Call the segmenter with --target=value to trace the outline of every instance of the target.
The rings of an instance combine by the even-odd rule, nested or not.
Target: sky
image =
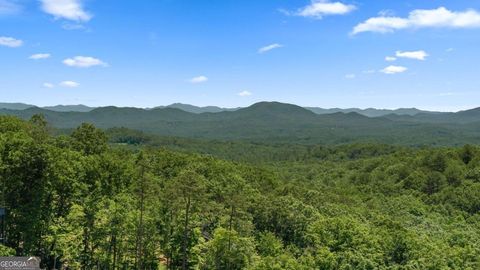
[[[247,106],[260,101],[276,101],[325,108],[406,108],[414,107],[427,110],[454,111],[480,107],[480,0],[412,0],[408,1],[374,0],[203,0],[0,0],[0,102],[21,102],[42,106],[62,104],[83,104],[91,106],[119,106],[152,107],[179,102],[201,106],[212,105],[227,107]]]

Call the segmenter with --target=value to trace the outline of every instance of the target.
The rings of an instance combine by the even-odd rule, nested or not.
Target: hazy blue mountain
[[[48,110],[56,112],[88,112],[94,110],[92,109],[96,109],[94,107],[90,107],[80,104],[78,105],[62,105],[50,106],[42,107],[42,109]]]
[[[226,140],[243,140],[277,142],[316,143],[345,143],[363,141],[377,141],[387,143],[407,144],[421,145],[425,144],[448,145],[470,143],[480,143],[480,136],[478,118],[479,110],[474,110],[452,114],[457,118],[464,118],[461,122],[466,124],[461,124],[445,120],[445,122],[431,123],[415,119],[416,116],[394,116],[399,117],[409,117],[409,119],[392,119],[387,116],[383,117],[371,118],[354,112],[346,113],[341,112],[330,114],[316,114],[304,108],[294,105],[275,102],[263,102],[234,111],[226,111],[215,113],[191,113],[175,108],[162,108],[150,109],[106,107],[97,108],[89,112],[56,112],[35,107],[24,110],[0,110],[0,114],[15,115],[28,120],[33,114],[43,114],[54,127],[65,129],[74,128],[84,122],[92,123],[101,128],[123,127],[138,130],[157,135]]]
[[[79,105],[60,105],[43,107],[41,108],[45,109],[58,112],[87,112],[91,111],[96,108],[86,106],[81,104]]]
[[[329,114],[341,112],[342,113],[349,113],[354,112],[365,116],[372,117],[379,117],[391,114],[402,115],[410,115],[412,116],[421,113],[438,113],[436,112],[424,111],[414,108],[402,108],[394,110],[380,109],[370,108],[366,109],[350,108],[346,109],[334,108],[330,109],[326,109],[315,107],[305,107],[305,109],[309,110],[317,114]],[[174,108],[179,109],[184,111],[198,114],[201,113],[215,113],[227,111],[235,111],[243,108],[225,108],[214,106],[199,107],[192,105],[179,103],[175,103],[167,106],[160,106],[155,108]]]
[[[173,108],[183,110],[183,111],[197,114],[204,113],[216,113],[226,111],[234,111],[239,109],[241,108],[223,108],[215,106],[212,106],[200,107],[192,105],[179,103],[175,103],[167,106],[160,106],[153,108],[156,109],[169,108]]]
[[[36,107],[33,105],[32,105],[21,103],[0,103],[0,109],[18,110],[24,110],[32,107]]]
[[[94,109],[94,108],[83,105],[55,105],[57,106],[52,106],[40,107],[47,110],[49,110],[59,112],[88,112]],[[20,103],[0,103],[0,109],[19,110],[23,110],[35,107],[37,107],[38,106],[28,104]]]
[[[340,112],[344,113],[348,113],[353,112],[370,117],[379,117],[388,115],[392,114],[397,115],[406,115],[413,116],[421,113],[432,114],[442,114],[438,112],[424,111],[414,108],[402,108],[393,110],[383,109],[378,109],[372,108],[364,109],[352,108],[344,109],[338,108],[326,109],[315,107],[307,107],[305,108],[317,114],[328,114]]]
[[[445,114],[438,112],[424,111],[414,108],[402,108],[394,110],[380,109],[371,108],[365,109],[351,108],[345,109],[337,108],[327,109],[315,107],[306,107],[304,108],[317,114],[331,114],[340,112],[343,113],[349,113],[353,112],[370,117],[379,117],[391,115],[402,115],[413,116],[419,114],[425,114],[429,115],[434,114]],[[216,113],[228,111],[236,111],[243,108],[224,108],[216,106],[208,106],[202,107],[180,103],[175,103],[167,106],[159,106],[148,110],[170,108],[179,109],[183,111],[197,114],[206,113]],[[89,112],[96,108],[83,105],[57,105],[53,106],[42,107],[40,108],[58,112]],[[23,110],[36,106],[22,103],[0,103],[0,109]],[[428,121],[428,116],[424,116]],[[423,117],[421,117],[416,120],[420,120]]]
[[[396,115],[392,114],[384,116],[386,118],[390,120],[397,121],[404,121],[420,123],[425,123],[448,124],[468,124],[478,122],[480,123],[480,108],[477,108],[469,110],[462,111],[455,113],[420,113],[412,116],[402,115]]]

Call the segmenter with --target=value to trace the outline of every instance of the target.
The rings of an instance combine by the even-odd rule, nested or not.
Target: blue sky
[[[216,105],[226,107],[246,106],[259,101],[281,101],[305,106],[379,108],[414,107],[433,110],[456,111],[480,106],[480,72],[477,67],[480,60],[480,0],[419,1],[355,0],[271,0],[253,1],[225,0],[121,0],[0,0],[0,102],[23,102],[37,105],[74,104],[150,107],[178,102],[200,105]]]

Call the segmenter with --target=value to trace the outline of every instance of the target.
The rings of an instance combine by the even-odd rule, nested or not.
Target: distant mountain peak
[[[265,117],[269,115],[282,116],[282,115],[290,117],[306,117],[310,118],[316,115],[314,113],[302,107],[296,105],[284,103],[276,102],[260,102],[252,105],[246,108],[241,109],[237,112],[248,115],[256,115]]]
[[[77,104],[79,105],[60,105],[43,107],[43,109],[60,112],[88,112],[94,110],[95,108],[87,106],[82,104]]]

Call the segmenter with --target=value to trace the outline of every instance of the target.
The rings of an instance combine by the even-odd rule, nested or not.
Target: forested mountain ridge
[[[87,112],[91,111],[96,108],[83,105],[79,104],[81,105],[62,105],[50,106],[42,107],[43,109],[60,112]]]
[[[460,123],[464,124],[475,123],[480,123],[480,108],[476,108],[470,110],[460,111],[456,113],[448,113],[436,114],[420,113],[413,116],[407,116],[389,115],[390,119],[400,119],[409,121],[429,123]]]
[[[40,107],[43,109],[60,112],[87,112],[92,110],[95,108],[82,105],[57,105],[55,106],[50,106]],[[0,103],[0,109],[17,110],[23,110],[36,107],[38,106],[28,104],[20,103]]]
[[[389,109],[380,109],[370,108],[366,109],[352,108],[343,109],[339,108],[334,108],[328,109],[316,107],[303,107],[317,114],[331,114],[340,112],[345,113],[355,112],[368,117],[379,117],[391,114],[396,115],[404,115],[413,116],[420,113],[433,114],[443,114],[443,112],[437,112],[421,110],[414,108],[403,108],[391,110]],[[235,111],[243,108],[242,107],[232,108],[226,108],[215,106],[207,106],[203,107],[180,103],[175,103],[165,106],[159,106],[152,108],[146,108],[149,109],[154,109],[173,108],[182,110],[187,112],[199,114],[202,113],[215,113],[227,111]],[[41,108],[54,111],[65,112],[71,111],[76,112],[87,112],[96,108],[83,105],[58,105],[56,106],[51,106],[41,107]],[[33,107],[37,107],[38,106],[20,103],[0,103],[0,109],[5,109],[22,110]]]
[[[179,103],[173,103],[173,104],[166,106],[159,106],[152,109],[165,108],[174,108],[182,110],[187,112],[199,114],[200,113],[208,113],[206,112],[212,113],[216,113],[224,111],[234,111],[242,108],[223,108],[215,106],[212,106],[200,107],[192,105]]]
[[[411,145],[458,145],[466,143],[480,143],[480,133],[478,129],[480,114],[479,110],[474,110],[456,113],[439,115],[431,114],[432,121],[421,121],[423,114],[416,116],[390,116],[372,118],[364,116],[354,112],[346,113],[338,113],[319,115],[301,107],[294,105],[275,102],[263,102],[234,111],[226,111],[215,113],[190,113],[174,108],[164,108],[150,109],[106,107],[97,108],[87,112],[55,112],[35,107],[22,110],[0,110],[0,114],[7,115],[14,115],[27,120],[35,114],[42,114],[53,127],[60,129],[71,129],[85,122],[94,124],[103,129],[118,127],[124,127],[162,136],[176,136],[188,138],[197,138],[227,140],[243,140],[312,143],[324,143],[333,144],[370,141],[370,142],[393,143]],[[440,121],[435,119],[445,119]]]
[[[36,114],[29,122],[8,116],[0,116],[0,183],[2,187],[2,200],[7,210],[5,245],[0,245],[0,255],[39,256],[47,269],[244,269],[248,270],[285,269],[299,270],[322,269],[328,270],[345,269],[480,269],[480,148],[468,145],[456,148],[412,148],[373,144],[326,147],[318,145],[290,160],[272,159],[269,163],[267,155],[259,163],[254,155],[249,156],[250,163],[239,163],[191,153],[183,153],[157,148],[128,150],[109,147],[105,133],[89,124],[82,124],[67,136],[51,137],[47,122]],[[289,145],[270,145],[289,151]]]
[[[32,107],[36,107],[33,105],[32,105],[21,103],[0,103],[0,109],[18,110],[24,110]]]
[[[328,114],[340,112],[346,113],[353,112],[358,113],[365,116],[372,117],[378,117],[385,116],[390,114],[397,115],[405,115],[412,116],[416,115],[420,113],[433,114],[443,114],[440,112],[436,112],[420,110],[415,108],[402,108],[393,110],[385,109],[379,109],[369,108],[365,109],[351,108],[345,109],[337,108],[327,109],[315,107],[305,107],[305,108],[314,112],[318,114]]]

